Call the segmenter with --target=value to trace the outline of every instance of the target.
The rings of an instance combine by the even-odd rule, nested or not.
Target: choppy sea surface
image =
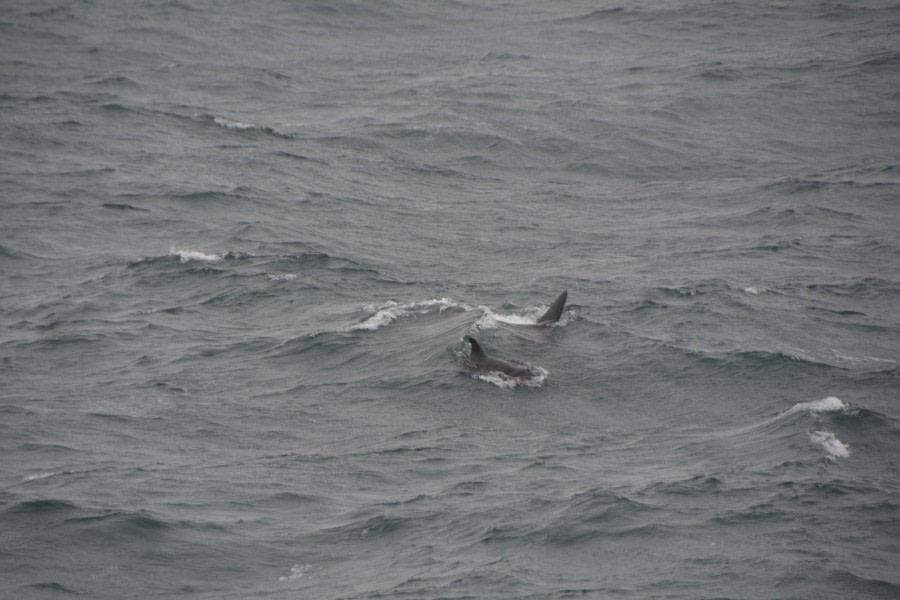
[[[212,0],[140,1],[4,0],[0,13],[0,598],[635,598],[898,598],[900,594],[900,7],[896,1],[590,1]],[[490,354],[529,365],[539,376],[517,381],[466,369],[469,335]],[[570,300],[558,324],[536,327],[535,320],[563,289]]]

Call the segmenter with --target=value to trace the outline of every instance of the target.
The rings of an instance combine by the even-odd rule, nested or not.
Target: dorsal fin
[[[537,320],[537,323],[555,322],[558,321],[564,309],[567,298],[567,290],[564,290],[551,305],[547,312]]]
[[[480,358],[487,357],[478,342],[473,338],[467,335],[466,338],[470,343],[472,348],[470,356]]]

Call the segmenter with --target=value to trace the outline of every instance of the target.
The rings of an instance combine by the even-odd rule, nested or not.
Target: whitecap
[[[223,257],[219,255],[209,254],[194,250],[179,250],[172,246],[169,251],[170,256],[178,257],[182,263],[187,263],[191,261],[197,261],[215,263],[222,261]]]
[[[742,289],[747,294],[755,295],[759,295],[769,291],[767,288],[761,288],[754,286],[750,286]]]
[[[365,307],[367,311],[376,311],[363,322],[346,327],[343,331],[374,330],[389,324],[397,318],[425,314],[435,307],[441,312],[451,308],[462,308],[467,311],[471,309],[449,298],[440,298],[419,302],[415,302],[403,304],[393,301],[377,306],[370,305]]]
[[[826,431],[816,431],[809,434],[812,441],[822,446],[826,453],[826,459],[833,460],[840,458],[847,458],[851,455],[849,446],[837,438],[832,432]]]
[[[253,129],[257,129],[258,126],[251,124],[244,123],[222,117],[214,117],[213,119],[216,124],[229,129],[236,129],[240,130]]]
[[[487,306],[479,306],[479,310],[482,310],[482,315],[474,324],[474,328],[479,331],[487,329],[492,329],[498,326],[496,317],[492,311]]]
[[[377,311],[376,313],[364,321],[346,328],[347,331],[366,330],[375,330],[388,324],[400,316],[404,316],[408,313],[401,308],[395,307],[388,307]]]
[[[268,273],[267,278],[272,281],[292,281],[297,279],[297,275],[288,273],[289,274],[276,274]]]
[[[795,405],[787,411],[788,414],[800,411],[807,411],[811,413],[817,413],[834,412],[846,410],[850,407],[838,398],[833,396],[828,397],[817,401],[800,403]]]
[[[25,482],[29,482],[49,478],[54,476],[58,474],[54,472],[42,472],[44,473],[39,473],[28,476],[24,479]]]
[[[310,570],[312,565],[308,564],[302,565],[296,564],[291,567],[289,575],[284,576],[280,576],[277,580],[281,582],[295,581],[303,577]]]
[[[256,130],[268,133],[277,136],[287,138],[293,138],[293,135],[278,130],[272,127],[243,122],[223,117],[213,116],[212,119],[215,124],[221,127],[228,129],[241,131],[248,130]]]

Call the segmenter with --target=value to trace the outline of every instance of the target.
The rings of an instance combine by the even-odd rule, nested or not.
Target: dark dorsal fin
[[[475,339],[467,335],[466,338],[470,343],[472,348],[470,357],[482,358],[487,357],[481,347]]]
[[[537,320],[537,323],[541,323],[554,322],[558,321],[564,309],[567,298],[567,290],[564,290],[552,304],[546,313]]]

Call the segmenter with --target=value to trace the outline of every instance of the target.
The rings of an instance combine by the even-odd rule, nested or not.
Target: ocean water
[[[208,0],[146,1],[3,0],[0,11],[0,598],[632,598],[898,598],[900,586],[900,5],[894,0],[737,2],[701,0],[618,1]],[[522,381],[466,370],[467,335],[477,338],[489,354],[530,365],[539,375]],[[535,320],[563,289],[570,300],[558,324],[535,327]]]

